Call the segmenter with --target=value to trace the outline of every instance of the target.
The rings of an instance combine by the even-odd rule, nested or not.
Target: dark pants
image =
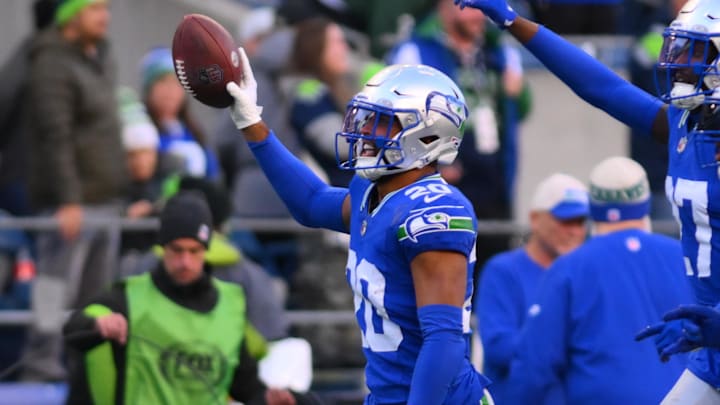
[[[37,257],[37,272],[32,291],[32,306],[34,321],[31,326],[25,354],[24,370],[21,379],[28,381],[43,381],[64,379],[65,371],[61,364],[62,344],[61,330],[67,309],[82,307],[106,288],[115,276],[118,257],[119,237],[119,229],[84,229],[79,237],[73,241],[65,241],[57,231],[41,232],[36,235]],[[102,204],[104,205],[83,206],[85,220],[112,218],[119,218],[120,208],[119,204]]]

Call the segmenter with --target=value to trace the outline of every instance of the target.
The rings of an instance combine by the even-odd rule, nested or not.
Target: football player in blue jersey
[[[681,227],[681,240],[687,274],[691,278],[699,304],[713,306],[720,302],[720,196],[719,159],[720,125],[716,124],[717,104],[720,99],[720,3],[716,0],[689,0],[664,32],[664,43],[656,68],[661,97],[656,98],[629,83],[583,51],[544,27],[519,16],[504,0],[454,0],[461,7],[473,7],[481,10],[499,26],[512,34],[551,71],[583,99],[640,132],[668,145],[669,159],[666,192]],[[706,349],[691,354],[687,373],[683,374],[673,390],[702,381],[708,397],[720,402],[720,350]],[[666,323],[658,333],[658,345],[663,341],[675,342],[684,337],[680,321]],[[672,391],[667,398],[675,396]]]
[[[364,404],[475,404],[492,403],[489,395],[483,395],[490,381],[475,371],[469,360],[469,344],[473,265],[477,222],[469,201],[455,188],[447,184],[438,173],[438,165],[452,162],[457,153],[467,112],[463,95],[453,81],[436,69],[420,65],[389,66],[373,76],[348,105],[343,126],[336,136],[336,144],[349,142],[349,160],[339,165],[356,173],[348,188],[330,187],[318,178],[283,146],[261,120],[261,108],[256,105],[257,87],[247,58],[241,48],[244,78],[240,85],[231,83],[226,87],[235,100],[230,112],[234,122],[242,131],[263,171],[296,220],[305,226],[325,228],[351,234],[345,277],[353,291],[357,321],[361,329],[363,350],[366,358],[366,379],[370,392]]]

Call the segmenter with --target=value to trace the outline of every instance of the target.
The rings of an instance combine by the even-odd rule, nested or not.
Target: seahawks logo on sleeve
[[[398,240],[401,241],[408,239],[413,242],[417,242],[419,236],[432,233],[450,231],[457,231],[474,233],[473,222],[471,216],[453,215],[455,213],[466,212],[464,206],[436,206],[411,211],[405,222],[400,225],[397,232]]]

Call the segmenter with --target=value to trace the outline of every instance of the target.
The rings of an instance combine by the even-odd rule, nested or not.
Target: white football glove
[[[226,89],[230,95],[234,98],[234,102],[230,109],[231,117],[237,128],[241,130],[261,121],[261,115],[263,108],[257,105],[257,84],[248,59],[243,47],[238,47],[243,72],[242,79],[239,85],[234,82],[230,82],[226,85]]]

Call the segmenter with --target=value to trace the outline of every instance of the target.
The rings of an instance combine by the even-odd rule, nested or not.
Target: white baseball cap
[[[606,159],[595,166],[590,175],[590,193],[591,215],[594,221],[615,222],[627,220],[640,219],[649,214],[650,208],[650,188],[646,173],[642,166],[630,158],[618,156]]]
[[[549,212],[558,219],[563,220],[575,218],[587,217],[590,213],[588,193],[586,186],[579,180],[566,174],[560,173],[555,173],[538,184],[531,202],[531,211],[544,211]]]

